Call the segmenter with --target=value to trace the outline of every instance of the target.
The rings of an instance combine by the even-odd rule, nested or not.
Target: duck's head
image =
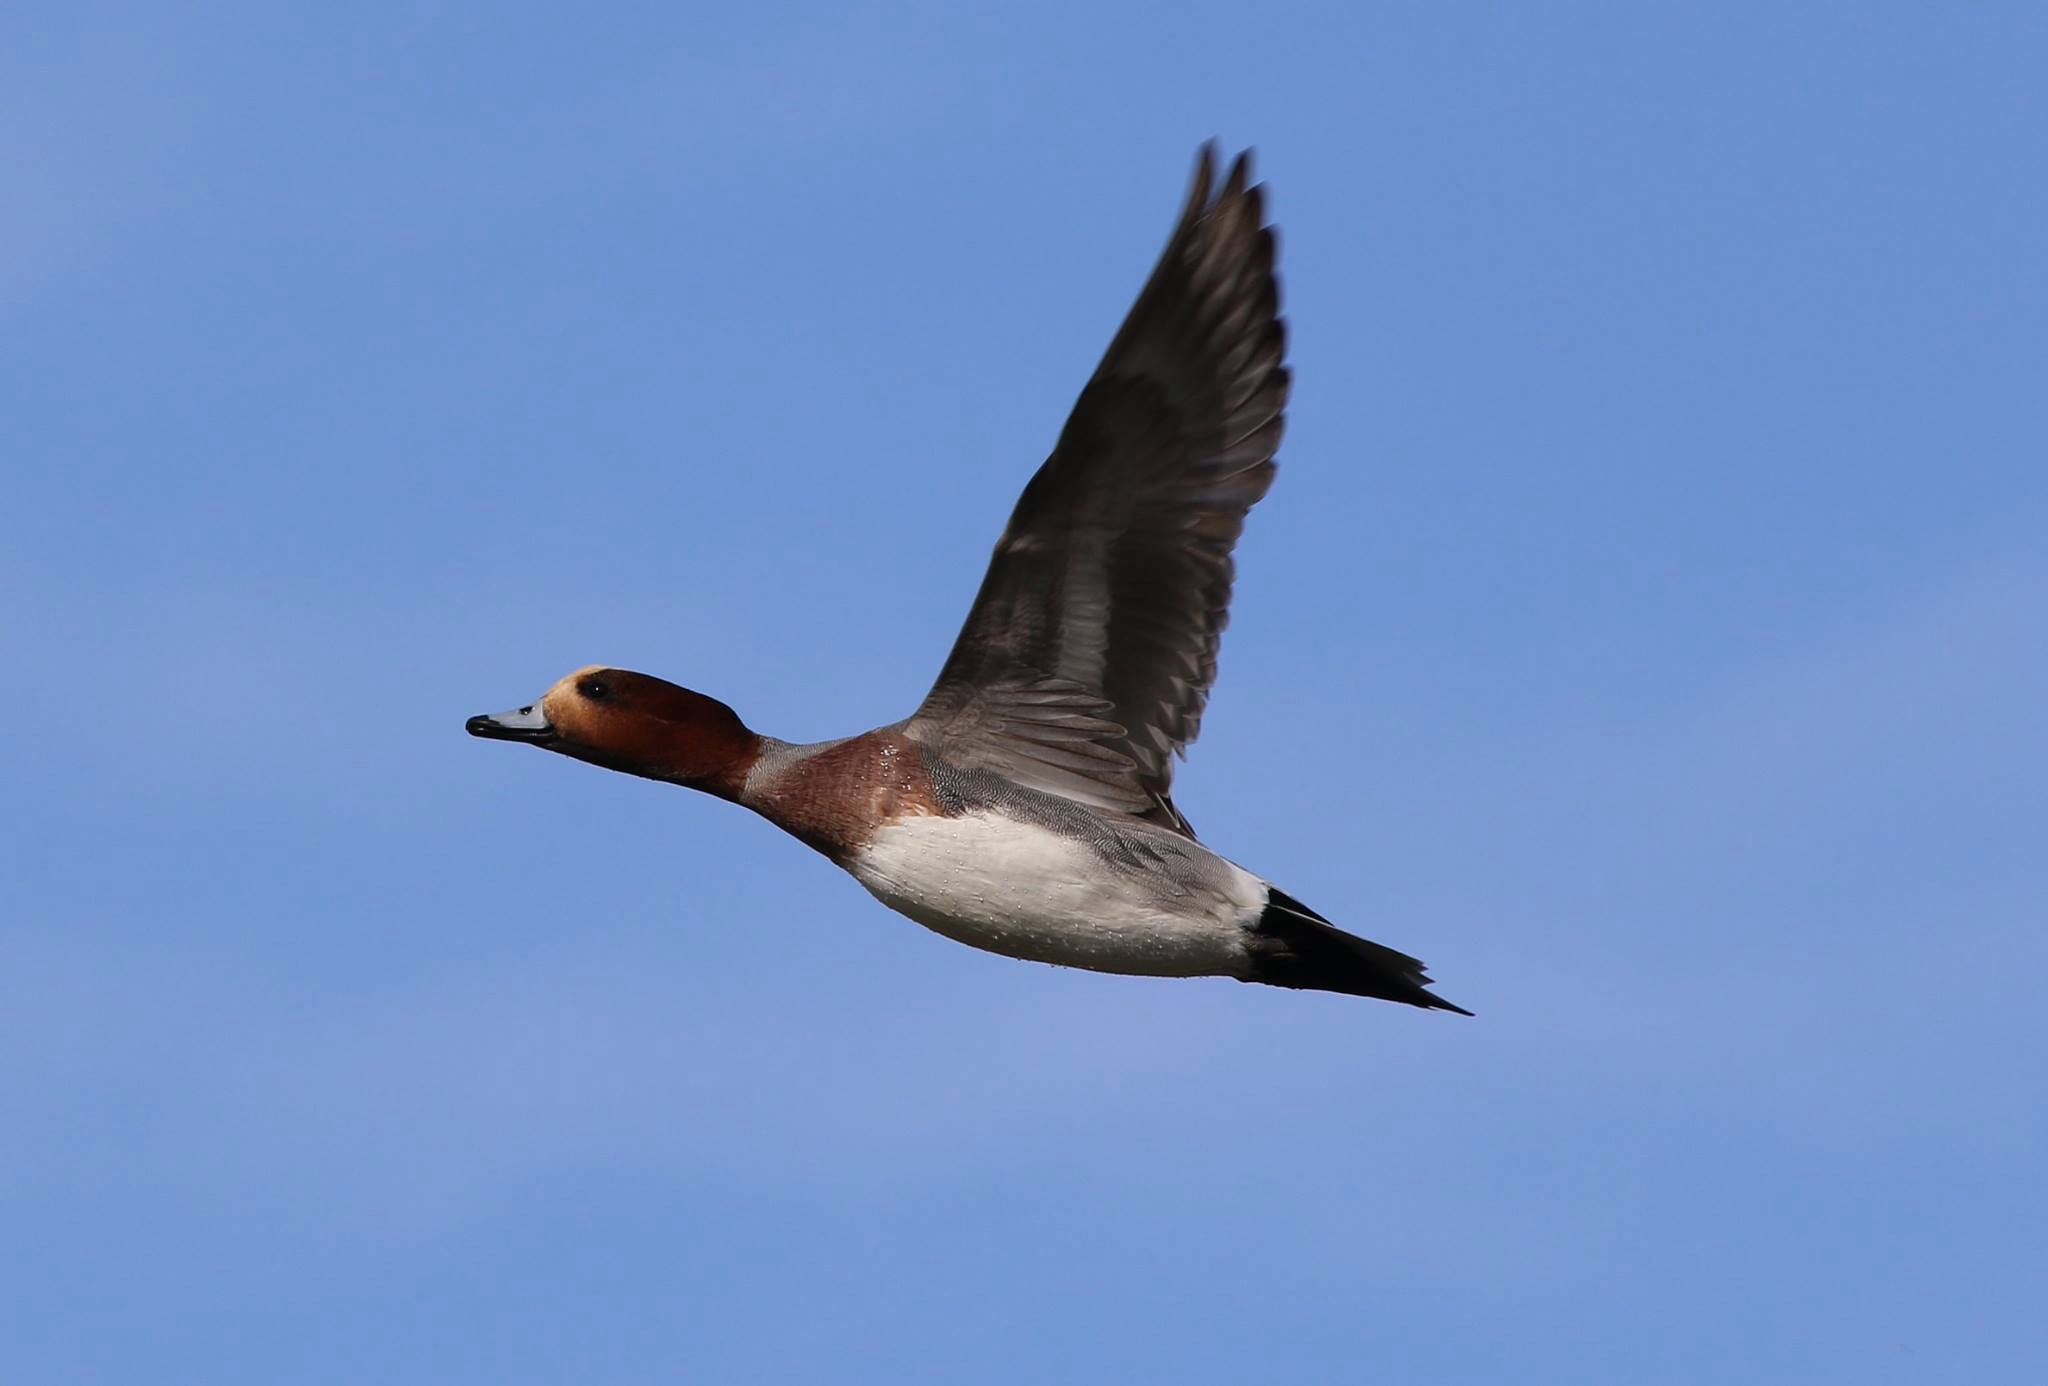
[[[483,738],[526,742],[610,769],[686,785],[734,798],[760,750],[760,740],[728,706],[710,697],[643,673],[592,665],[563,678],[534,703],[502,713],[470,717],[465,724],[468,733]]]

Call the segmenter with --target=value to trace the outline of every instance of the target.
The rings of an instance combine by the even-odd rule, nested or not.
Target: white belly
[[[1019,958],[1114,973],[1162,976],[1237,975],[1248,965],[1243,931],[1265,905],[1266,889],[1257,878],[1227,863],[1225,886],[1176,890],[1138,872],[1114,867],[1083,843],[1005,816],[986,813],[910,818],[882,828],[846,868],[885,905],[948,937],[977,948]]]

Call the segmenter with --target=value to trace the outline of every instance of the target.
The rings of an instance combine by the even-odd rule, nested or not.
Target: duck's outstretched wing
[[[1189,831],[1170,799],[1174,757],[1195,739],[1212,683],[1235,576],[1232,552],[1249,510],[1270,488],[1289,390],[1272,230],[1264,224],[1262,188],[1250,184],[1249,154],[1240,154],[1218,187],[1214,146],[1203,147],[1185,209],[1161,260],[1081,395],[1051,455],[1027,486],[1000,540],[974,606],[934,688],[904,730],[939,746],[952,763],[989,768],[1045,791]]]

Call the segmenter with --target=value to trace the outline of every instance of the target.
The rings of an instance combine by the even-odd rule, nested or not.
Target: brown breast
[[[801,754],[770,772],[761,785],[750,784],[741,801],[836,862],[844,864],[880,826],[904,817],[940,812],[920,749],[901,733],[876,730],[809,754]]]

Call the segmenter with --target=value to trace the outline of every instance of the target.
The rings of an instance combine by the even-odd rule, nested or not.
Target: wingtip
[[[1198,146],[1190,186],[1189,206],[1199,211],[1214,202],[1257,193],[1263,185],[1256,183],[1254,171],[1255,149],[1247,146],[1230,159],[1219,190],[1218,169],[1222,159],[1222,146],[1219,138],[1211,136]]]
[[[1238,153],[1232,162],[1227,175],[1222,196],[1226,198],[1235,198],[1243,196],[1251,185],[1251,174],[1253,151],[1248,147]]]
[[[1217,141],[1213,137],[1199,145],[1183,215],[1183,222],[1191,221],[1200,216],[1212,200],[1218,151]]]

